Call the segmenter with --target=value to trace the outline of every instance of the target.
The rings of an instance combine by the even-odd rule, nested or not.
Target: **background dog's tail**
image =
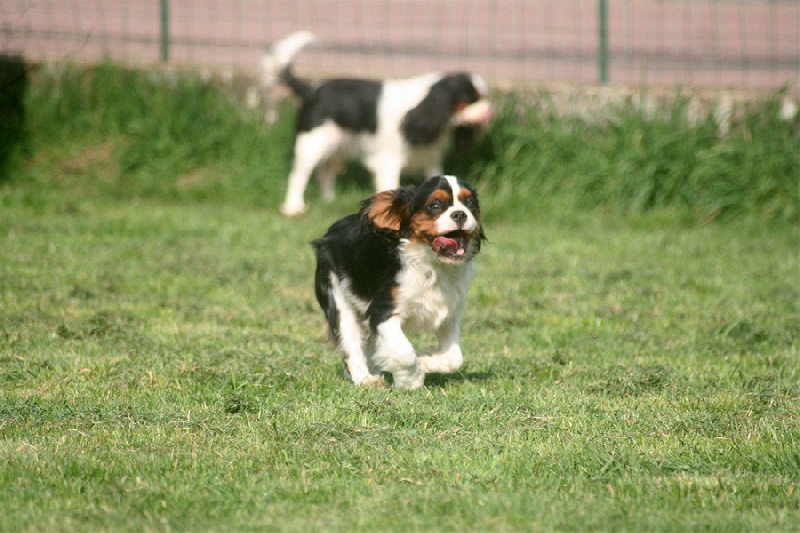
[[[292,69],[292,63],[296,55],[304,48],[316,40],[316,36],[311,31],[298,31],[276,43],[265,55],[262,61],[263,72],[262,77],[262,84],[266,87],[271,87],[280,82],[286,85],[297,95],[302,98],[311,92],[312,88],[311,84],[294,76]]]

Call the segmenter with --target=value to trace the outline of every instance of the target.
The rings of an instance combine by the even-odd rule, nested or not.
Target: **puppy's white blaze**
[[[452,190],[453,200],[453,205],[449,207],[446,211],[439,216],[436,223],[437,231],[441,234],[461,229],[465,231],[474,231],[478,229],[478,223],[472,211],[463,204],[459,197],[462,188],[459,186],[457,178],[448,174],[445,178],[448,182]],[[463,224],[460,228],[451,215],[458,211],[462,212],[468,216]]]

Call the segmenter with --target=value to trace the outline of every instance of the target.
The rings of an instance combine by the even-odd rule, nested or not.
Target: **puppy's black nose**
[[[457,224],[460,227],[466,222],[467,218],[467,214],[463,211],[456,211],[451,214],[451,217]]]

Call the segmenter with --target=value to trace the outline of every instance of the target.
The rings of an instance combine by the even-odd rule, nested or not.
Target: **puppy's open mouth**
[[[472,233],[460,230],[447,233],[433,238],[431,242],[431,249],[440,257],[456,261],[466,259],[466,248]]]

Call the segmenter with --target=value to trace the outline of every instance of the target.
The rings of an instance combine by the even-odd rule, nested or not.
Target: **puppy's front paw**
[[[425,372],[423,372],[417,364],[412,367],[396,371],[392,374],[393,378],[393,387],[400,389],[413,390],[421,388],[424,384]]]
[[[361,381],[358,385],[363,387],[376,388],[380,389],[387,388],[386,381],[382,375],[369,375],[368,377]]]
[[[461,367],[463,363],[463,356],[459,345],[455,345],[444,352],[419,357],[418,360],[420,367],[425,373],[452,373],[458,371]]]

